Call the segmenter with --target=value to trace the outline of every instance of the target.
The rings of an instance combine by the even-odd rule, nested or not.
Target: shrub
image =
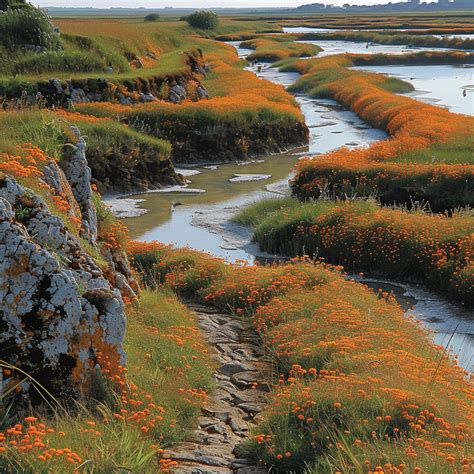
[[[144,21],[148,22],[152,22],[156,21],[160,19],[160,15],[157,13],[152,13],[145,16]]]
[[[59,34],[55,32],[51,23],[47,15],[42,11],[32,7],[10,10],[0,15],[0,44],[9,49],[13,49],[27,45],[34,45],[49,49],[59,48]]]
[[[208,11],[196,11],[187,17],[186,20],[189,25],[196,28],[205,29],[213,29],[217,26],[218,22],[218,17],[215,13]]]

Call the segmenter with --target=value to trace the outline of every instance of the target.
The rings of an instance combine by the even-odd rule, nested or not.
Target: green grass
[[[401,163],[424,163],[428,164],[432,163],[449,164],[474,164],[474,138],[470,136],[443,143],[437,143],[425,148],[403,153],[390,161]]]
[[[151,395],[156,403],[167,408],[164,417],[174,428],[165,425],[157,429],[154,435],[157,440],[163,435],[162,445],[169,445],[182,439],[192,428],[200,411],[200,400],[187,401],[193,397],[186,391],[193,390],[204,390],[208,393],[213,387],[212,366],[207,347],[202,341],[202,337],[197,327],[194,315],[181,303],[172,292],[165,289],[158,291],[142,291],[137,307],[130,311],[124,347],[127,357],[128,377],[143,390]],[[180,390],[185,390],[183,394],[179,396]]]
[[[59,157],[65,139],[63,121],[54,114],[48,111],[34,110],[15,111],[14,113],[0,113],[0,127],[2,132],[0,136],[0,153],[11,153],[15,151],[15,147],[24,143],[32,143],[42,149],[48,155],[52,157]]]
[[[312,44],[295,42],[295,38],[288,35],[281,35],[277,36],[269,35],[261,35],[254,39],[241,42],[241,47],[248,48],[255,50],[246,58],[249,62],[254,60],[268,62],[274,62],[282,60],[289,57],[312,57],[322,50],[319,46]]]
[[[290,197],[286,198],[276,198],[262,199],[244,208],[236,215],[231,219],[235,222],[250,227],[257,227],[266,217],[270,213],[278,211],[283,212],[299,207],[300,204],[298,200]]]
[[[124,126],[124,125],[114,121],[109,121],[93,123],[87,122],[81,122],[79,119],[74,121],[79,127],[82,133],[88,137],[88,148],[93,150],[95,155],[106,154],[111,150],[124,148],[127,149],[139,149],[142,154],[149,153],[155,154],[157,161],[169,157],[171,152],[171,144],[165,141]]]

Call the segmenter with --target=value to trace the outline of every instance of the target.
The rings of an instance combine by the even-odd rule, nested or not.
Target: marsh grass
[[[278,366],[280,380],[251,438],[238,450],[238,454],[270,466],[277,472],[411,472],[443,473],[469,468],[472,450],[469,439],[473,409],[470,395],[472,388],[446,351],[432,344],[419,324],[405,318],[401,309],[390,295],[373,291],[353,281],[348,281],[334,268],[306,260],[271,266],[226,265],[216,258],[187,249],[177,249],[157,243],[133,243],[129,249],[137,262],[159,269],[159,280],[185,294],[192,289],[194,297],[224,310],[249,317]]]
[[[342,264],[351,270],[377,273],[391,277],[415,278],[439,291],[468,304],[474,304],[472,289],[474,285],[472,266],[470,259],[474,221],[472,210],[460,210],[451,216],[426,214],[422,211],[410,211],[398,208],[382,208],[373,200],[338,202],[320,200],[302,204],[295,199],[262,201],[250,206],[235,217],[235,221],[254,227],[254,239],[265,252],[293,257],[305,255],[321,257],[334,264]]]

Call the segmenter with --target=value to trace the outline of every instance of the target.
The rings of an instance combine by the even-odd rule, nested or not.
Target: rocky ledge
[[[112,79],[108,76],[62,80],[54,78],[19,84],[13,88],[10,84],[8,92],[0,85],[0,97],[9,97],[4,103],[4,107],[27,108],[32,106],[55,107],[68,107],[78,103],[91,102],[113,102],[127,105],[137,103],[144,103],[162,100],[180,104],[183,100],[189,99],[195,101],[209,98],[208,92],[199,79],[209,70],[200,50],[196,50],[183,52],[183,72],[155,76],[138,75],[132,79]]]

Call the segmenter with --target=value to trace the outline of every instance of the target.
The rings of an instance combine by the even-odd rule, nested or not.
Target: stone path
[[[165,452],[165,457],[177,461],[178,465],[172,468],[172,473],[205,474],[262,474],[269,471],[265,468],[253,466],[250,460],[236,457],[234,449],[249,436],[249,431],[256,422],[267,401],[273,369],[271,359],[265,355],[259,336],[253,329],[249,328],[234,316],[222,314],[212,308],[189,303],[188,307],[196,313],[198,324],[209,346],[214,349],[213,359],[219,364],[215,376],[216,388],[198,420],[199,426],[186,441]]]

